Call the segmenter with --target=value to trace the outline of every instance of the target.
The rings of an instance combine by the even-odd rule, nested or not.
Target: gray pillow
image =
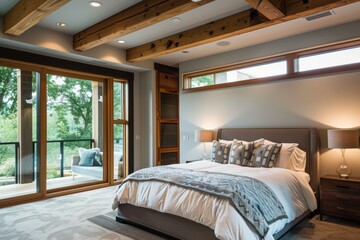
[[[101,162],[100,161],[100,149],[98,148],[87,149],[83,148],[79,148],[78,150],[80,158],[79,165],[80,166],[102,166]]]
[[[270,168],[274,166],[276,161],[279,157],[280,152],[282,145],[281,143],[276,143],[272,144],[266,144],[261,146],[257,148],[253,151],[252,157],[248,164],[249,167],[263,167]]]
[[[224,164],[228,163],[229,154],[231,145],[230,143],[222,143],[218,141],[214,140],[213,143],[211,157],[211,161]]]
[[[234,141],[231,146],[229,158],[229,162],[230,164],[234,164],[242,166],[246,166],[252,155],[252,150],[253,152],[254,145],[252,142],[248,143],[243,143],[239,141]]]

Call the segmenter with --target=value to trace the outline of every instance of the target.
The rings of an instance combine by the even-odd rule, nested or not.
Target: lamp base
[[[340,178],[349,178],[351,174],[351,172],[350,168],[346,165],[339,165],[339,166],[336,171]]]

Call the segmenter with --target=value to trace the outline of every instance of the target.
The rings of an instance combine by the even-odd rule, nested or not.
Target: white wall
[[[141,131],[140,140],[141,158],[140,163],[135,163],[139,168],[143,168],[153,166],[155,161],[156,148],[156,130],[155,132],[156,120],[156,85],[155,70],[140,73],[140,85],[141,83],[140,95],[135,95],[135,98],[140,98],[141,103],[140,104]]]
[[[321,139],[320,175],[334,174],[340,158],[340,151],[326,149],[326,128],[360,128],[360,70],[344,73],[308,78],[281,81],[269,83],[190,93],[181,93],[180,98],[180,157],[182,162],[188,159],[197,159],[202,151],[202,145],[194,141],[194,134],[196,129],[217,129],[222,127],[319,127]],[[247,59],[257,58],[302,48],[309,47],[309,43],[317,44],[321,41],[324,45],[327,38],[329,43],[335,39],[354,37],[354,29],[360,28],[360,22],[348,24],[285,39],[217,55],[180,64],[180,73],[237,62]],[[360,176],[360,149],[351,149],[346,152],[347,159],[354,176]],[[209,153],[211,143],[206,146]],[[188,135],[190,140],[184,140]]]

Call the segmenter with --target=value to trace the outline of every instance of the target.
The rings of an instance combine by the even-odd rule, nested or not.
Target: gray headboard
[[[260,138],[264,138],[270,140],[274,142],[293,143],[298,143],[300,149],[304,150],[307,154],[307,158],[306,167],[305,171],[310,175],[310,184],[313,190],[318,194],[319,175],[318,146],[319,139],[318,132],[316,128],[224,128],[218,130],[217,139],[232,140],[234,139],[250,141],[255,140]]]

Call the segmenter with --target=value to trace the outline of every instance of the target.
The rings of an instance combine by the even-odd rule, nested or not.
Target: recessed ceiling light
[[[57,22],[56,25],[61,27],[65,27],[67,24],[63,22]]]
[[[170,20],[172,21],[170,22],[177,23],[181,22],[181,19],[179,18],[171,18]]]
[[[127,42],[123,40],[122,40],[118,40],[117,42],[121,44],[123,44]]]
[[[193,2],[201,2],[201,0],[190,0]]]
[[[219,46],[226,46],[230,45],[230,42],[226,41],[219,41],[221,42],[217,42],[216,45]]]
[[[182,53],[186,54],[190,52],[186,50],[184,50],[183,49]]]
[[[95,7],[101,7],[102,4],[100,2],[94,1],[90,1],[89,4],[90,6]]]

